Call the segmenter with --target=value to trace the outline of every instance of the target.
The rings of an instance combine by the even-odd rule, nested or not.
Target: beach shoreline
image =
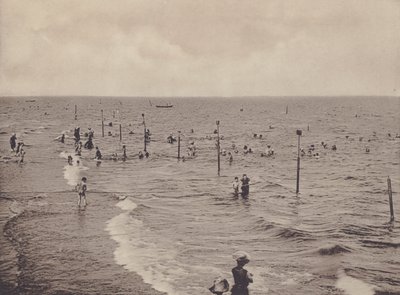
[[[137,274],[129,271],[115,263],[113,253],[118,245],[106,231],[106,222],[119,213],[120,209],[115,206],[118,201],[108,194],[89,192],[89,205],[85,211],[77,209],[75,192],[44,193],[14,193],[0,192],[1,207],[0,212],[0,224],[2,231],[0,242],[1,247],[0,290],[1,294],[130,294],[158,295],[162,294],[143,282],[142,278]],[[6,173],[2,173],[2,181],[13,181],[12,177],[7,179]],[[1,168],[3,172],[5,163],[0,163]],[[7,169],[12,169],[13,165],[7,165]]]

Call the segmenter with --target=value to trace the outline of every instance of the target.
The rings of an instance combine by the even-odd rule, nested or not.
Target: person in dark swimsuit
[[[243,173],[243,176],[241,180],[242,184],[241,188],[242,192],[242,196],[243,198],[247,198],[249,194],[249,184],[250,180],[245,173],[244,175]]]
[[[232,269],[232,273],[234,278],[234,283],[235,283],[231,290],[231,294],[234,295],[249,295],[248,285],[253,282],[252,274],[247,271],[247,270],[243,268],[250,260],[249,261],[249,256],[246,252],[238,251],[240,252],[234,253],[238,255],[236,255],[237,266]]]
[[[9,140],[10,144],[12,150],[15,151],[16,145],[16,139],[17,141],[16,135],[17,134],[13,133]]]

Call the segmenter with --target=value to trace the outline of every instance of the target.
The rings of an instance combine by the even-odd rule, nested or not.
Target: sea
[[[133,272],[154,289],[169,295],[194,295],[211,294],[208,289],[216,278],[225,278],[233,285],[231,270],[236,264],[233,254],[239,250],[247,252],[251,259],[245,268],[254,275],[254,283],[248,286],[252,295],[278,294],[282,295],[339,294],[357,295],[400,294],[400,98],[396,97],[198,97],[183,98],[75,97],[2,97],[0,101],[0,136],[3,176],[10,167],[17,169],[12,182],[1,181],[1,192],[6,193],[13,213],[19,214],[18,204],[26,193],[32,197],[24,203],[24,210],[35,208],[20,226],[14,226],[13,231],[32,232],[38,223],[45,224],[36,231],[34,240],[45,248],[69,243],[86,226],[95,228],[98,248],[103,244],[113,245],[100,250],[113,256],[113,264],[99,272],[100,279],[107,280],[112,277],[115,285],[127,283],[118,280],[121,271]],[[44,283],[47,295],[80,279],[78,274],[62,272],[69,257],[76,262],[76,254],[69,253],[64,261],[57,260],[60,254],[51,250],[36,260],[34,251],[29,254],[36,263],[31,269],[55,274]],[[87,177],[89,206],[79,213],[79,223],[66,234],[61,230],[54,236],[54,228],[73,221],[63,218],[64,214],[77,211],[75,186],[83,176]],[[83,149],[80,157],[75,155],[73,133],[79,125],[84,144],[89,127],[94,131],[94,143],[104,156],[101,162],[94,159],[95,151]],[[10,150],[8,140],[13,131],[25,145],[26,156],[23,164],[17,164]],[[232,183],[235,176],[241,178],[244,173],[250,178],[250,193],[247,199],[233,195]],[[151,139],[146,145],[150,158],[138,159],[138,152],[144,150],[144,128],[150,129]],[[390,223],[388,177],[392,187],[395,221]],[[220,155],[220,172],[218,168],[217,128],[220,136],[220,150],[234,155],[231,164],[224,152]],[[306,152],[300,157],[299,194],[296,193],[298,146]],[[187,155],[191,141],[196,145],[196,156]],[[275,151],[271,157],[261,156],[269,146]],[[166,138],[171,134],[181,141],[170,144]],[[123,144],[126,148],[128,160],[121,160]],[[98,294],[88,288],[82,286],[82,293]],[[63,132],[66,138],[64,144],[57,139]],[[78,254],[84,256],[94,256],[90,250]],[[73,166],[67,163],[68,154],[73,156]],[[107,215],[113,213],[102,222],[95,219]],[[119,160],[112,160],[112,153],[117,153]],[[172,108],[156,108],[170,103]],[[78,273],[86,266],[77,264]],[[245,153],[244,146],[253,152]]]

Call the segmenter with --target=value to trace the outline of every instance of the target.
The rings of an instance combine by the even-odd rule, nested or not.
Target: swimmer
[[[233,156],[231,152],[228,152],[228,156],[229,158],[228,157],[229,160],[230,165],[233,161]]]
[[[17,138],[15,133],[13,133],[10,138],[10,140],[9,140],[12,151],[15,151],[16,146],[16,142]]]
[[[250,180],[245,173],[244,175],[243,173],[243,176],[241,180],[242,184],[241,189],[242,193],[242,197],[244,198],[248,198],[249,192],[249,184]]]
[[[97,160],[101,160],[102,159],[102,155],[98,147],[96,145],[96,152],[95,159]]]
[[[87,205],[86,197],[87,185],[86,183],[87,179],[86,177],[82,177],[81,182],[78,184],[76,188],[78,192],[78,206],[80,207],[82,203],[85,208]]]
[[[72,165],[73,159],[71,155],[68,155],[67,161],[69,165]]]
[[[138,155],[139,159],[143,159],[144,155],[143,155],[142,151],[139,151]]]
[[[337,149],[336,145],[333,145],[331,149],[334,151],[338,150]]]
[[[123,152],[123,158],[122,156],[123,161],[126,161],[127,157],[126,150],[126,146],[124,145],[122,146]]]
[[[238,196],[239,192],[239,187],[240,183],[238,177],[235,177],[234,180],[233,185],[232,183],[233,191],[234,195],[237,196]]]
[[[367,152],[365,153],[369,153],[370,151],[369,147],[366,147],[365,151]]]
[[[24,146],[23,142],[20,147],[19,156],[20,158],[19,163],[23,163],[25,154],[25,152],[23,148],[23,144]]]
[[[145,152],[145,157],[148,158],[149,158],[149,154],[150,155],[148,151]]]

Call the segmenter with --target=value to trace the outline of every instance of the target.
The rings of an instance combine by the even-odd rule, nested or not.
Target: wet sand
[[[156,295],[161,293],[154,290],[142,281],[141,277],[134,273],[128,271],[114,262],[113,254],[116,244],[105,230],[106,221],[117,214],[120,209],[115,206],[118,200],[107,194],[94,193],[89,191],[88,196],[89,205],[85,211],[77,209],[76,200],[76,193],[69,191],[54,193],[13,193],[1,192],[0,197],[0,224],[4,234],[0,238],[0,294],[133,294]],[[19,169],[15,163],[1,163],[1,172],[7,169],[8,173],[1,173],[2,183],[15,181],[13,169]]]

